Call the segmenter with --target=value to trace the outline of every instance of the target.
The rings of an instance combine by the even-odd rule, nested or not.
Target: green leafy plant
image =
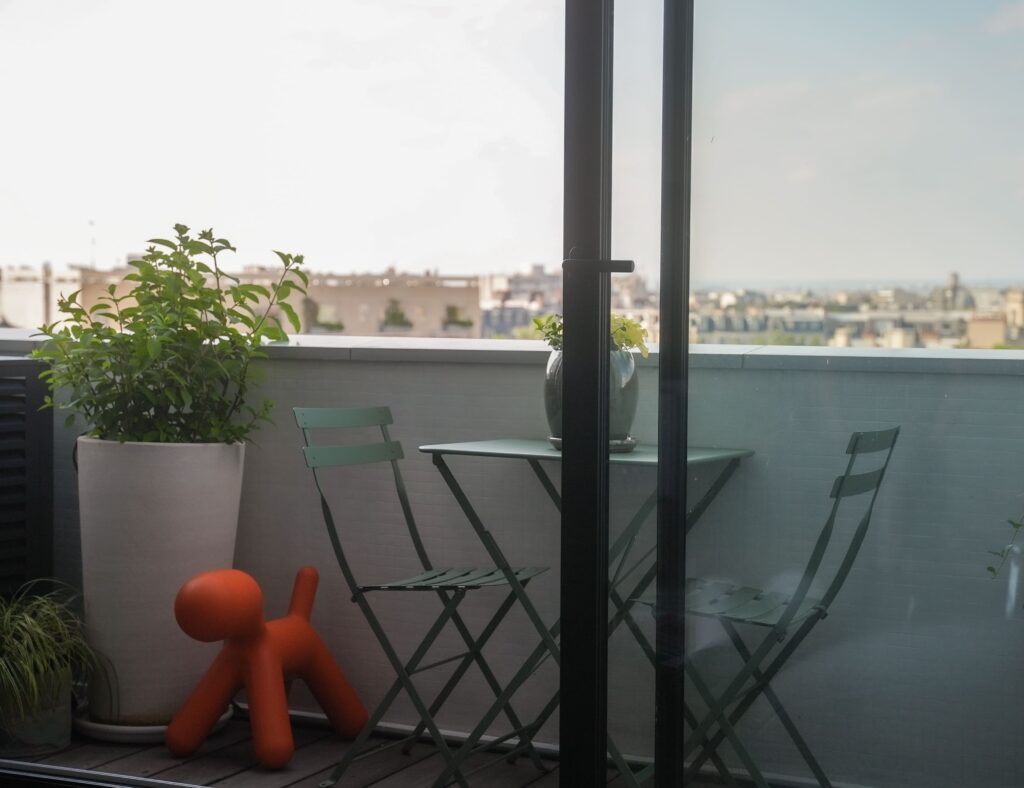
[[[985,568],[993,579],[997,577],[1011,554],[1014,553],[1016,540],[1024,527],[1024,514],[1019,521],[1010,519],[1006,521],[1012,529],[1012,535],[1008,544],[998,550],[987,550],[988,554],[994,556],[997,560],[993,565],[989,565]]]
[[[649,350],[645,343],[648,334],[647,330],[638,322],[620,315],[614,314],[610,318],[611,326],[611,339],[614,350],[638,350],[645,359],[649,355]],[[561,350],[563,342],[563,316],[555,314],[534,318],[533,322],[536,330],[547,344],[555,350]]]
[[[76,596],[70,588],[54,581],[45,581],[56,586],[53,590],[41,594],[35,593],[40,581],[35,581],[24,586],[9,599],[0,598],[0,721],[16,720],[29,715],[43,704],[57,700],[53,697],[62,685],[68,672],[73,675],[87,673],[95,664],[95,658],[82,633],[80,621],[74,609]]]
[[[272,404],[268,399],[254,406],[247,401],[255,360],[266,357],[261,348],[267,342],[288,340],[276,313],[282,313],[296,332],[300,329],[299,317],[286,299],[293,290],[304,294],[309,279],[301,267],[304,257],[275,251],[282,265],[279,277],[269,287],[243,282],[221,269],[219,256],[235,249],[229,241],[205,229],[193,238],[187,225],[176,224],[173,239],[152,239],[144,257],[129,262],[134,270],[125,276],[120,289],[112,283],[94,304],[83,304],[81,290],[59,299],[58,306],[65,319],[42,327],[39,332],[49,340],[32,354],[50,364],[42,374],[53,390],[67,391],[68,426],[80,415],[89,427],[88,435],[108,440],[186,443],[210,442],[241,443],[269,414]]]
[[[381,325],[382,329],[392,328],[405,329],[412,327],[412,323],[406,315],[397,299],[389,299],[385,311],[383,320]]]
[[[467,318],[462,315],[458,306],[454,305],[447,305],[445,309],[445,316],[442,322],[442,327],[447,330],[449,327],[468,328],[473,326],[473,321]]]

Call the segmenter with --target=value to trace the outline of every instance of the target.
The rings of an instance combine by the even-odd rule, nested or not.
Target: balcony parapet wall
[[[803,346],[694,344],[690,349],[690,369],[744,369],[947,374],[1024,375],[1024,350],[835,348]],[[275,360],[363,361],[539,365],[545,364],[551,350],[540,340],[522,340],[364,337],[317,335],[294,335],[288,344],[267,345],[268,356]],[[41,341],[31,329],[0,329],[0,354],[17,355],[27,353]],[[658,347],[653,345],[648,359],[635,355],[640,367],[657,367]]]
[[[689,441],[696,444],[741,447],[753,450],[689,537],[690,573],[775,590],[792,589],[827,514],[831,481],[842,469],[849,432],[900,425],[903,429],[863,549],[831,613],[777,678],[776,689],[835,783],[892,788],[1020,785],[1024,762],[1016,721],[1024,693],[1024,566],[1016,553],[995,582],[984,569],[1011,534],[1006,519],[1020,517],[1024,502],[1024,351],[869,350],[767,346],[696,345],[691,354]],[[273,418],[248,449],[235,565],[254,574],[264,587],[269,616],[284,612],[296,567],[309,562],[322,570],[315,622],[370,706],[386,690],[392,676],[338,575],[290,409],[299,406],[390,404],[396,419],[391,435],[406,447],[403,471],[418,522],[436,565],[483,566],[487,558],[429,458],[415,450],[421,444],[503,437],[544,437],[542,381],[548,348],[537,341],[471,340],[298,336],[287,346],[271,346],[258,393],[276,402]],[[529,590],[546,620],[558,613],[559,518],[524,462],[452,458],[451,465],[483,520],[515,564],[552,566]],[[371,583],[416,572],[390,478],[369,467],[346,469],[331,490],[343,535],[354,539],[359,573]],[[624,628],[611,640],[609,685],[613,732],[627,752],[650,752],[654,680],[643,656]],[[80,581],[76,489],[70,451],[77,433],[55,416],[55,501],[58,574],[74,583]],[[754,706],[740,732],[762,766],[780,776],[804,776],[807,767],[787,748],[769,710]],[[380,612],[401,653],[409,653],[436,610],[436,600],[411,594],[385,603]],[[528,620],[514,611],[487,649],[498,675],[512,676],[536,641]],[[612,528],[619,529],[653,487],[651,470],[614,466],[610,475]],[[728,678],[736,663],[719,629],[696,621],[688,632],[689,647],[712,681]],[[657,351],[640,364],[641,400],[633,434],[648,443],[657,435]],[[455,731],[471,728],[488,695],[486,684],[472,682],[450,700],[442,725]],[[544,704],[556,686],[557,671],[548,663],[516,699],[521,716]],[[463,605],[470,627],[477,630],[499,599],[481,592]],[[0,353],[23,354],[35,344],[28,331],[0,330]],[[404,725],[414,720],[411,708],[399,704],[388,721]],[[457,652],[460,645],[450,640],[437,648],[438,658]],[[424,674],[428,696],[444,679]],[[294,694],[296,708],[316,708],[306,697]],[[551,723],[540,738],[554,742],[558,727]],[[691,489],[696,496],[708,480],[696,478]],[[649,522],[641,553],[651,542]],[[637,619],[650,632],[649,615]]]

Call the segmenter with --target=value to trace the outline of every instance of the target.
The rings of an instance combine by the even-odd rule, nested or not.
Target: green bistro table
[[[556,508],[561,511],[561,495],[544,468],[543,463],[561,462],[562,454],[543,439],[497,439],[484,441],[423,445],[419,451],[429,454],[494,564],[502,571],[540,636],[541,641],[509,684],[495,708],[507,703],[518,688],[549,657],[561,664],[557,640],[561,622],[546,625],[510,566],[501,549],[478,515],[445,459],[449,456],[519,460],[527,463]],[[619,561],[609,583],[609,598],[614,610],[609,622],[609,636],[624,622],[653,666],[656,657],[654,647],[630,614],[631,609],[654,581],[656,569],[654,561],[624,594],[620,592],[629,577],[647,562],[656,548],[652,546],[639,557],[632,556],[636,540],[643,524],[657,506],[656,488],[644,501],[609,549],[609,567]],[[745,449],[687,447],[687,470],[706,466],[717,471],[708,489],[687,512],[685,527],[687,534],[704,513],[738,467],[742,459],[753,455],[753,451]],[[613,465],[656,467],[657,463],[657,446],[640,444],[633,452],[609,454],[609,462]],[[627,784],[635,786],[648,775],[635,775],[609,736],[609,753]],[[559,697],[557,692],[529,727],[531,736],[543,725],[558,706]],[[484,734],[496,715],[492,713],[480,721],[472,735]],[[445,777],[458,767],[457,762],[450,765]]]

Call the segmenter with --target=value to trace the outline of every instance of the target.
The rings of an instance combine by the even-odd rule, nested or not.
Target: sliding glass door
[[[562,560],[561,785],[596,785],[611,779],[622,785],[679,785],[682,775],[678,758],[683,737],[681,592],[686,506],[686,291],[688,255],[689,109],[692,4],[667,2],[605,3],[567,3],[565,209],[565,348]]]

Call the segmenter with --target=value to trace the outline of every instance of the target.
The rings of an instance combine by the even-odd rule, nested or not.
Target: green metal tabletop
[[[425,445],[418,447],[421,452],[438,455],[457,455],[551,461],[562,461],[562,452],[554,448],[547,440],[506,438],[480,441]],[[687,465],[707,464],[749,457],[755,453],[750,449],[704,447],[687,447]],[[657,445],[639,444],[634,451],[627,453],[610,453],[609,463],[653,466],[657,464]]]

